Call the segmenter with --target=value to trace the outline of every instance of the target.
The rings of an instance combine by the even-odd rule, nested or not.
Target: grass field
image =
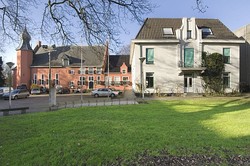
[[[229,155],[250,155],[250,99],[246,98],[198,98],[196,99],[155,101],[151,101],[147,104],[116,106],[88,107],[69,109],[64,109],[59,111],[0,117],[0,165],[80,165],[84,164],[93,165],[105,164],[115,162],[118,158],[123,160],[124,163],[133,159],[140,154],[146,151],[158,156],[160,150],[164,150],[173,155],[187,155],[197,154],[218,155],[222,157]]]

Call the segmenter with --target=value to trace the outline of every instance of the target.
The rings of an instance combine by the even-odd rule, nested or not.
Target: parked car
[[[33,88],[35,89],[31,89],[31,95],[37,94],[41,94],[41,90],[38,88]]]
[[[111,97],[115,97],[119,95],[119,91],[113,91],[112,89],[108,88],[101,88],[97,89],[91,92],[92,96],[97,97],[101,97],[106,96],[106,97],[110,96]]]
[[[8,93],[9,91],[9,87],[0,87],[0,98],[4,93]],[[11,92],[13,90],[12,86],[11,88]]]
[[[4,92],[3,97],[5,100],[9,99],[9,95],[11,95],[11,99],[26,98],[30,95],[28,90],[26,89],[16,89],[12,91],[11,90],[11,94],[7,93],[5,93]]]
[[[69,94],[70,93],[70,89],[66,87],[57,87],[56,89],[56,93],[59,94]]]

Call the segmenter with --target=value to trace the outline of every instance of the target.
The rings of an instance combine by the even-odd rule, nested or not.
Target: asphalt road
[[[59,108],[71,107],[88,106],[105,105],[122,104],[134,104],[134,103],[133,99],[129,99],[124,97],[125,96],[120,96],[113,99],[107,97],[103,97],[95,98],[89,94],[82,94],[82,101],[81,98],[81,94],[57,94],[56,100],[59,107]],[[29,113],[31,112],[42,112],[49,111],[52,109],[49,106],[49,98],[48,94],[44,94],[40,95],[30,95],[30,97],[22,99],[12,100],[11,101],[11,106],[12,108],[21,107],[29,107],[29,110],[25,111]],[[10,108],[9,107],[9,100],[0,99],[0,109]],[[10,114],[18,114],[21,112],[19,111],[12,111],[14,112],[10,112]],[[4,115],[2,114],[4,113],[0,112],[0,116]],[[53,109],[57,109],[58,107],[54,107]]]

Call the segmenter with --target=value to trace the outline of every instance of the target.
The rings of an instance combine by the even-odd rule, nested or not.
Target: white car
[[[38,88],[33,88],[35,89],[31,89],[31,95],[37,94],[41,94],[41,90]]]
[[[9,91],[9,87],[0,87],[0,95],[1,97],[4,93],[8,93]],[[13,88],[11,86],[11,91],[13,91]]]
[[[91,92],[92,96],[97,97],[105,97],[103,96],[107,97],[108,97],[108,96],[112,98],[118,96],[119,95],[119,91],[114,91],[109,88],[101,88],[97,89]]]

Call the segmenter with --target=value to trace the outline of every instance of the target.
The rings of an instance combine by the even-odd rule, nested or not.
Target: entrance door
[[[89,89],[93,89],[94,85],[94,83],[95,82],[91,81],[89,83]]]
[[[190,93],[191,92],[192,94],[193,90],[193,75],[191,74],[188,74],[184,75],[184,92],[186,93]]]
[[[94,85],[94,77],[93,76],[89,76],[89,89],[93,89]]]

